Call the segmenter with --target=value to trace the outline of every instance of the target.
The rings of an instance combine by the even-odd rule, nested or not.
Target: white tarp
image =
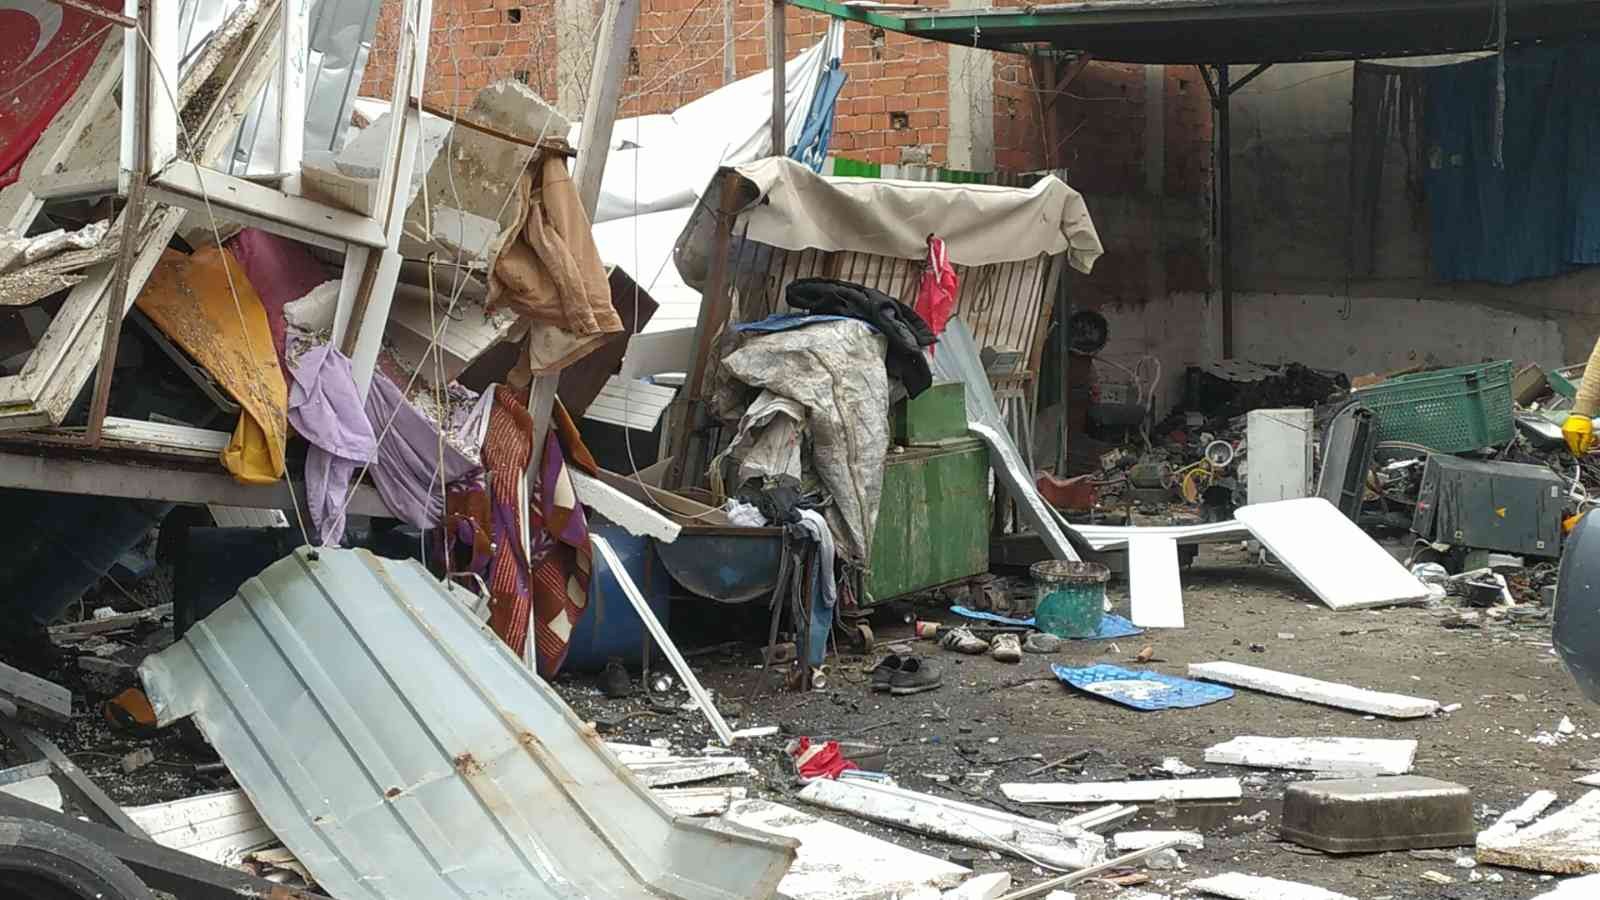
[[[825,177],[790,159],[775,157],[740,166],[739,226],[748,239],[790,250],[850,251],[903,259],[922,259],[929,233],[943,237],[952,263],[979,266],[1065,253],[1070,265],[1088,274],[1103,248],[1082,195],[1052,174],[1030,188],[862,178]],[[676,262],[689,285],[704,284],[714,236],[714,210],[720,203],[720,182],[714,179],[679,242]]]

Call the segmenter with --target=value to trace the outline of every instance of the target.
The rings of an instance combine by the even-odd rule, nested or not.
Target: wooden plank
[[[659,759],[644,759],[625,763],[628,769],[647,787],[665,787],[708,780],[716,778],[751,773],[751,768],[745,758],[733,756],[699,758],[670,757]]]
[[[971,873],[968,868],[907,849],[872,836],[778,804],[752,799],[735,803],[724,817],[729,822],[769,834],[791,838],[799,842],[794,862],[778,886],[778,895],[789,900],[838,900],[857,897],[885,898],[914,896],[917,890],[955,887]]]
[[[1230,872],[1190,882],[1188,886],[1191,891],[1237,900],[1355,900],[1355,898],[1318,887],[1279,879]]]
[[[1218,661],[1190,665],[1187,670],[1190,677],[1273,694],[1312,703],[1397,719],[1419,718],[1434,714],[1440,707],[1437,701],[1404,695],[1374,691],[1337,683],[1231,662]]]
[[[1323,738],[1242,736],[1206,749],[1204,759],[1209,763],[1280,769],[1348,774],[1352,776],[1373,775],[1400,775],[1411,771],[1418,741],[1339,737]]]
[[[1245,506],[1236,512],[1236,518],[1328,606],[1336,611],[1417,602],[1427,598],[1427,588],[1359,527],[1325,499],[1314,497]]]
[[[1081,804],[1114,802],[1119,803],[1166,801],[1239,799],[1243,796],[1241,782],[1235,778],[1198,778],[1116,782],[1001,784],[1002,793],[1010,800],[1026,803]]]
[[[1136,535],[1128,539],[1131,617],[1135,625],[1145,628],[1184,628],[1185,622],[1181,582],[1179,574],[1178,546],[1175,538],[1160,536]]]
[[[1569,806],[1518,831],[1507,833],[1490,830],[1480,834],[1477,843],[1477,859],[1481,863],[1559,874],[1581,874],[1600,873],[1600,791],[1590,791]]]
[[[569,469],[575,493],[580,501],[608,520],[635,535],[653,537],[665,543],[673,543],[681,532],[681,526],[644,504],[600,480],[574,469]]]
[[[652,791],[653,795],[676,814],[690,816],[715,816],[727,812],[733,802],[746,799],[747,789],[743,787],[711,787],[707,788],[678,788]]]
[[[51,811],[41,806],[0,794],[0,815],[38,819],[69,831],[109,851],[130,868],[150,888],[190,900],[239,900],[243,898],[269,898],[273,900],[329,900],[322,895],[296,889],[217,865],[144,839],[130,836],[109,828]]]
[[[1006,853],[1062,869],[1079,869],[1103,859],[1105,839],[1080,829],[1065,830],[1049,822],[1006,813],[886,785],[840,782],[821,778],[806,786],[798,795],[805,802],[918,833],[971,846]]]
[[[72,695],[70,690],[55,683],[0,662],[0,695],[21,707],[58,722],[70,721],[72,710]]]
[[[49,627],[48,632],[52,638],[67,639],[86,637],[92,635],[132,628],[144,622],[156,622],[173,615],[173,603],[165,603],[143,610],[87,620],[81,622]]]
[[[120,830],[127,835],[139,838],[147,837],[142,829],[116,804],[69,758],[52,742],[37,732],[23,726],[4,715],[0,715],[0,731],[10,743],[19,761],[48,761],[52,767],[51,777],[63,794],[71,797],[83,813]]]

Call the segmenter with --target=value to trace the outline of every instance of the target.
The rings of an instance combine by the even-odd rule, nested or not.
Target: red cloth
[[[944,242],[934,235],[929,235],[927,257],[913,308],[936,336],[942,333],[957,304],[958,285],[956,275],[948,259]]]
[[[857,764],[844,757],[836,740],[814,745],[808,737],[800,737],[791,752],[795,759],[797,770],[801,778],[808,780],[819,778],[836,779],[840,773],[860,768]]]
[[[573,435],[564,449],[565,430],[558,420],[548,432],[540,474],[525,508],[518,502],[519,484],[531,456],[532,418],[512,389],[497,384],[487,435],[482,453],[489,478],[493,524],[494,550],[488,581],[491,598],[490,628],[518,655],[526,655],[529,638],[533,638],[538,673],[548,678],[558,673],[569,650],[571,634],[585,612],[592,561],[586,519],[566,473],[566,458],[589,459],[588,451]],[[525,558],[521,544],[521,517],[528,516],[531,549]]]
[[[19,180],[21,164],[36,141],[76,90],[98,54],[108,29],[114,27],[81,11],[44,0],[15,0],[0,7],[0,188]],[[122,4],[113,0],[86,0],[93,6],[120,13]]]

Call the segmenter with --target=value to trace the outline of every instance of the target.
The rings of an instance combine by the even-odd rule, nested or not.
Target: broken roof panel
[[[462,605],[459,592],[440,583],[416,562],[383,560],[361,551],[301,549],[244,584],[239,595],[141,667],[141,675],[162,724],[193,714],[270,827],[332,895],[344,898],[676,898],[714,900],[770,897],[793,857],[794,844],[735,827],[676,820],[547,686]]]
[[[1498,0],[1084,0],[1057,4],[938,9],[914,12],[849,6],[832,0],[790,0],[791,4],[927,39],[1008,51],[1027,44],[1048,44],[1059,50],[1081,51],[1107,61],[1165,64],[1238,64],[1410,56],[1483,50],[1495,47],[1494,13]],[[1596,28],[1593,0],[1517,0],[1508,17],[1507,41],[1513,45],[1551,39],[1572,39]]]

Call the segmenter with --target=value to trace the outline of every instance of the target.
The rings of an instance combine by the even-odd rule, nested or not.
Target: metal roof
[[[675,819],[546,685],[467,610],[461,592],[440,583],[416,562],[379,559],[363,551],[302,548],[245,583],[237,595],[164,652],[148,658],[139,671],[162,725],[192,714],[271,829],[332,895],[348,900],[465,900],[469,898],[683,898],[687,900],[741,900],[770,897],[794,856],[794,842],[731,826]]]
[[[1102,60],[1154,64],[1239,64],[1430,55],[1491,49],[1496,46],[1495,10],[1498,0],[1092,0],[1062,4],[969,9],[910,10],[903,5],[856,3],[845,5],[827,0],[787,0],[793,5],[927,39],[999,50],[1015,50],[1042,43],[1058,50],[1084,52]],[[1514,44],[1579,38],[1600,29],[1600,3],[1595,0],[1508,0],[1508,41]]]

